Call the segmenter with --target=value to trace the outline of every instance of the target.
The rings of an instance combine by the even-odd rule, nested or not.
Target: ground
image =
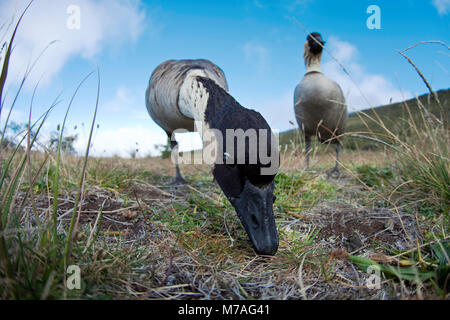
[[[343,166],[339,177],[328,177],[327,172],[333,165],[333,154],[325,151],[313,155],[311,171],[303,171],[303,156],[297,152],[286,152],[282,157],[280,173],[276,179],[276,200],[274,210],[280,241],[279,251],[274,257],[257,256],[233,209],[213,179],[208,167],[200,165],[184,165],[180,168],[190,184],[182,186],[171,186],[166,184],[175,173],[170,159],[151,158],[141,159],[90,159],[85,190],[78,222],[77,240],[87,246],[95,231],[96,238],[87,255],[74,251],[71,263],[79,265],[82,271],[83,289],[74,295],[81,298],[174,299],[370,299],[437,298],[429,282],[416,285],[381,275],[379,287],[372,288],[372,276],[350,260],[349,256],[366,257],[378,262],[402,265],[408,257],[397,253],[413,248],[423,233],[417,215],[410,214],[405,207],[392,206],[373,189],[364,184],[355,168],[368,163],[389,163],[389,157],[384,151],[366,152],[345,151],[341,158]],[[69,225],[75,194],[68,192],[59,196],[58,219],[60,228]],[[36,206],[44,213],[48,210],[51,197],[44,192],[36,192]]]

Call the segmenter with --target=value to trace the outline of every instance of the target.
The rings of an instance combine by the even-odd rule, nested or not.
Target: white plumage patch
[[[209,124],[205,123],[205,114],[207,106],[208,106],[209,94],[201,82],[197,81],[197,77],[200,76],[214,80],[217,84],[223,88],[219,83],[216,76],[211,73],[207,70],[196,69],[188,72],[179,91],[178,104],[179,110],[186,116],[195,120],[195,130],[199,133],[203,143],[203,159],[204,163],[211,165],[215,163],[216,155],[221,152],[218,148],[217,138],[214,132],[210,130]]]
[[[196,77],[199,76],[206,77],[205,71],[201,70],[192,70],[187,74],[179,92],[179,107],[181,112],[186,116],[194,119],[198,109],[200,109],[204,112],[206,108],[207,101],[209,96],[206,90],[201,83],[196,80]]]
[[[200,133],[201,137],[204,129],[207,128],[204,122],[204,116],[209,98],[209,94],[202,84],[195,78],[198,76],[207,77],[206,71],[201,70],[191,70],[187,74],[183,83],[180,89],[178,102],[180,111],[187,117],[195,119],[196,123],[200,122],[202,128],[195,128]]]

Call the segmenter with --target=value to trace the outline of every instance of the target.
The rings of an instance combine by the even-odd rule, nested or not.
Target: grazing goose
[[[297,121],[305,137],[306,167],[308,170],[309,164],[309,154],[312,136],[317,136],[321,143],[330,142],[336,144],[336,164],[330,174],[339,172],[338,168],[339,154],[341,147],[341,142],[336,137],[344,133],[345,124],[347,117],[347,109],[344,96],[340,87],[337,83],[327,78],[321,71],[321,59],[324,42],[320,34],[315,32],[307,35],[307,40],[304,46],[304,56],[306,72],[301,82],[297,85],[294,95],[294,107]]]
[[[146,105],[151,117],[163,129],[172,140],[172,133],[177,129],[183,128],[189,131],[199,131],[205,145],[205,132],[211,130],[215,132],[214,147],[227,146],[226,152],[216,153],[212,170],[213,176],[236,211],[250,239],[257,254],[274,255],[278,247],[278,238],[273,211],[274,193],[274,180],[279,164],[278,146],[274,145],[275,139],[269,126],[265,120],[258,112],[244,108],[227,92],[228,87],[223,71],[208,60],[169,60],[158,66],[152,74],[146,93]],[[239,137],[226,134],[230,131],[235,132],[253,129],[257,136],[257,143],[252,144],[249,137],[245,137],[239,141]],[[180,173],[177,156],[174,157],[176,169],[175,182],[184,181]],[[270,161],[261,158],[260,151],[269,157]],[[172,147],[176,148],[178,142],[172,141]],[[253,158],[255,144],[257,156]],[[270,168],[274,170],[263,171]]]

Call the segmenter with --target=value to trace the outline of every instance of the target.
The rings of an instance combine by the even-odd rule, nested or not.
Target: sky
[[[67,133],[79,135],[75,147],[80,154],[84,153],[95,106],[97,90],[97,68],[100,75],[99,107],[91,152],[93,156],[129,156],[136,150],[139,157],[159,154],[154,145],[166,143],[166,134],[149,117],[145,104],[145,91],[152,72],[160,63],[170,59],[208,59],[224,69],[232,96],[244,106],[260,112],[276,132],[294,128],[293,91],[304,75],[303,48],[307,33],[319,31],[327,43],[322,62],[323,73],[341,85],[350,112],[402,100],[426,93],[426,87],[410,64],[397,52],[421,41],[438,40],[450,45],[450,0],[344,1],[310,0],[241,0],[211,1],[138,0],[35,0],[26,13],[17,33],[6,88],[6,98],[0,121],[2,127],[18,86],[28,66],[34,65],[11,115],[11,121],[26,123],[31,109],[32,119],[38,119],[57,97],[59,102],[44,125],[41,140],[47,138],[63,120],[65,112],[78,85],[90,72],[95,71],[81,86],[75,97],[68,116]],[[419,68],[435,90],[450,88],[450,51],[443,45],[427,43],[405,52]],[[18,18],[28,2],[24,0],[0,0],[0,39],[3,43],[11,32],[10,23]],[[198,147],[201,143],[198,135],[179,137],[182,151]],[[375,12],[367,9],[373,4],[379,9],[379,19],[373,20]],[[378,20],[379,28],[370,27]]]

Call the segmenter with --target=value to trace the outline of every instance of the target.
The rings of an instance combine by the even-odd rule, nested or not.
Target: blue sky
[[[29,61],[35,59],[43,48],[52,40],[60,40],[49,48],[38,62],[13,113],[13,121],[25,123],[29,110],[31,95],[36,84],[41,79],[33,105],[33,118],[37,118],[60,92],[62,102],[52,114],[45,127],[46,135],[62,121],[66,106],[79,81],[91,71],[99,67],[101,76],[100,106],[92,153],[97,156],[116,154],[127,156],[137,145],[140,157],[155,152],[153,145],[165,142],[165,134],[149,117],[145,107],[144,94],[151,73],[158,64],[169,59],[206,58],[220,66],[226,74],[231,94],[243,105],[261,112],[274,129],[285,130],[293,127],[288,121],[295,121],[292,102],[294,88],[304,75],[303,46],[308,31],[320,31],[327,42],[326,47],[350,72],[352,79],[345,75],[337,63],[325,52],[323,59],[323,72],[342,86],[351,111],[379,105],[426,93],[426,88],[410,65],[395,51],[425,40],[440,40],[450,46],[450,0],[348,1],[288,0],[276,1],[254,0],[241,1],[83,0],[36,0],[27,14],[19,32],[12,60],[6,108],[11,101],[17,81]],[[450,52],[443,46],[426,43],[407,52],[436,90],[450,87]],[[85,144],[96,95],[96,77],[92,76],[82,87],[70,113],[68,131],[79,134],[77,149],[81,151]],[[0,19],[7,22],[23,8],[26,1],[0,0]],[[367,29],[367,8],[374,4],[380,7],[381,13],[381,30]],[[67,29],[67,20],[70,16],[66,9],[71,5],[80,7],[80,29]],[[198,143],[183,138],[182,147],[187,149],[192,144]],[[363,94],[354,86],[356,82]],[[2,122],[6,115],[3,110]]]

